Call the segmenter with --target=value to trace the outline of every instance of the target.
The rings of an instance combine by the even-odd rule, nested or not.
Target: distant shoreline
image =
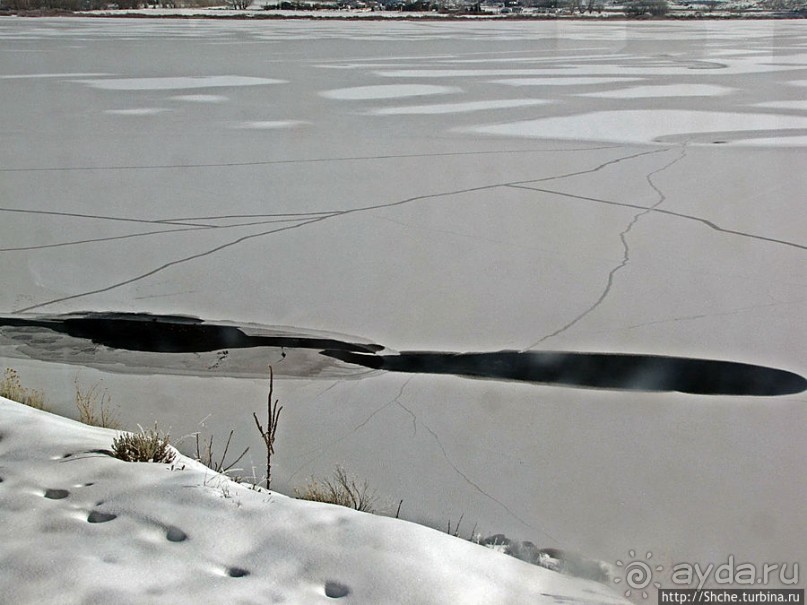
[[[461,22],[494,21],[523,22],[551,22],[564,21],[587,22],[623,22],[627,23],[701,21],[795,21],[807,19],[807,14],[777,13],[773,12],[744,14],[691,14],[631,17],[620,14],[607,15],[599,14],[584,15],[504,14],[405,13],[394,11],[381,11],[360,13],[334,10],[300,11],[269,10],[263,11],[220,11],[198,12],[194,9],[173,9],[145,9],[83,12],[52,9],[35,10],[0,12],[0,17],[43,18],[50,17],[62,17],[124,19],[146,19],[165,20],[169,19],[241,21],[257,20],[294,21],[354,21]]]

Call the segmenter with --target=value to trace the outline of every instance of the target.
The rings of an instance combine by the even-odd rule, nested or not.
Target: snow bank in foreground
[[[173,464],[126,463],[101,452],[110,448],[114,431],[84,425],[0,398],[0,592],[8,603],[100,603],[320,603],[339,599],[346,603],[558,603],[625,603],[602,585],[563,576],[418,525],[332,506],[295,500],[275,493],[247,489],[179,454]]]

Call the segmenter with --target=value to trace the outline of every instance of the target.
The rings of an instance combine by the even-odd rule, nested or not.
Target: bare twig
[[[279,406],[279,400],[273,400],[273,369],[271,365],[269,367],[270,379],[269,392],[267,400],[267,425],[265,430],[258,419],[257,414],[253,411],[253,417],[266,447],[266,488],[270,490],[272,456],[274,453],[274,445],[280,414],[284,406]]]
[[[226,459],[231,441],[234,432],[232,429],[228,436],[223,453],[218,460],[214,457],[213,442],[214,440],[212,434],[204,447],[205,451],[203,453],[200,448],[200,433],[195,433],[196,445],[196,459],[204,464],[218,473],[225,474],[232,470],[239,461],[245,456],[249,449],[248,447],[234,460],[228,463]]]
[[[452,527],[451,520],[449,519],[446,533],[455,537],[459,537],[460,528],[464,515],[463,513],[459,519],[452,533]]]

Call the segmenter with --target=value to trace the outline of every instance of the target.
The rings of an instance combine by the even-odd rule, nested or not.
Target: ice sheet
[[[0,74],[109,73],[112,80],[174,82],[176,77],[216,81],[224,74],[289,82],[281,85],[102,91],[69,80],[106,81],[88,76],[6,79],[0,86],[0,274],[1,314],[121,311],[179,314],[355,335],[400,351],[481,352],[533,350],[694,357],[773,367],[805,375],[804,302],[807,296],[803,153],[807,130],[799,110],[755,105],[799,100],[806,72],[793,61],[807,49],[803,20],[648,22],[507,21],[483,23],[40,18],[0,20]],[[330,375],[279,377],[276,392],[285,406],[278,446],[277,487],[289,493],[310,474],[328,475],[338,461],[403,506],[402,516],[444,528],[464,514],[463,525],[615,561],[632,549],[648,549],[665,569],[680,561],[720,564],[730,554],[757,562],[802,560],[807,526],[803,396],[763,397],[623,392],[389,372],[365,379]],[[180,437],[207,426],[221,444],[235,428],[233,448],[251,446],[245,472],[261,465],[261,443],[250,414],[266,405],[266,380],[111,374],[67,362],[90,357],[96,344],[53,348],[48,362],[3,352],[2,366],[17,367],[28,385],[44,388],[59,413],[75,415],[74,380],[104,381],[129,428],[158,421]],[[609,99],[579,94],[637,86],[731,87],[724,95]],[[553,103],[470,112],[373,116],[367,111],[407,106],[471,104],[536,98]],[[499,73],[530,68],[527,57],[540,59],[540,76],[477,76],[476,67]],[[492,80],[533,78],[576,83],[572,85],[516,88]],[[106,116],[105,109],[172,108],[156,117]],[[183,103],[169,98],[186,93],[226,95],[227,103]],[[306,121],[301,127],[266,131],[234,125]],[[272,349],[251,371],[292,358],[292,352]],[[219,362],[217,351],[187,361],[207,368]],[[426,77],[434,69],[470,74],[448,80]],[[379,76],[377,71],[415,70],[417,77]],[[449,94],[418,97],[432,85]],[[319,94],[349,89],[344,100]],[[321,69],[324,64],[351,65],[354,69]]]

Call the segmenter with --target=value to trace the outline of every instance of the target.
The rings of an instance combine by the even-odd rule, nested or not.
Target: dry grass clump
[[[110,410],[110,404],[111,398],[106,390],[101,391],[98,383],[86,389],[83,388],[77,378],[74,383],[75,385],[75,403],[79,413],[79,421],[85,424],[104,428],[119,429],[120,424],[114,412]]]
[[[128,462],[145,462],[170,463],[175,459],[176,453],[169,443],[169,436],[161,433],[155,424],[154,429],[142,429],[137,433],[122,433],[112,441],[112,450],[115,457]]]
[[[356,478],[349,475],[342,466],[337,466],[332,478],[321,479],[311,478],[304,488],[295,489],[295,497],[306,500],[334,504],[365,512],[375,513],[378,497],[375,491],[371,491],[366,480],[359,483]]]
[[[6,368],[2,380],[0,380],[0,396],[29,406],[36,409],[43,410],[47,410],[44,400],[44,393],[39,390],[28,389],[22,386],[18,375],[15,369]]]

